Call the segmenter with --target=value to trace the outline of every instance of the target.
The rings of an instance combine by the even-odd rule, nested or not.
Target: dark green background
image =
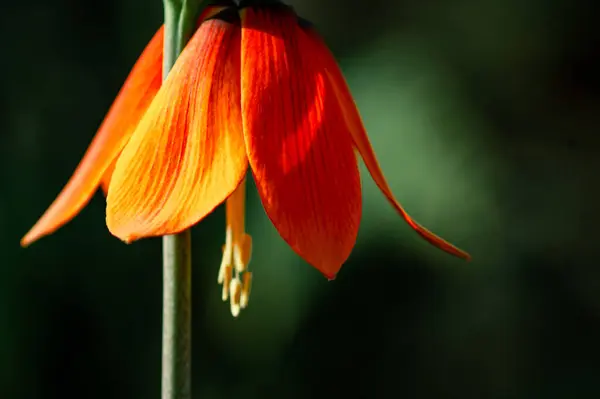
[[[235,321],[220,296],[216,280],[224,234],[224,216],[221,208],[194,229],[193,385],[195,398],[305,398],[321,396],[355,398],[592,398],[600,397],[600,270],[598,262],[600,83],[600,31],[596,1],[548,0],[504,0],[348,1],[296,0],[296,10],[316,24],[340,60],[392,188],[416,219],[472,253],[474,261],[469,264],[450,258],[418,239],[394,212],[364,172],[364,213],[357,247],[335,282],[328,282],[287,248],[265,216],[253,187],[249,191],[248,229],[255,243],[252,265],[255,279],[249,308]],[[125,0],[1,2],[0,110],[0,398],[158,398],[160,386],[161,248],[158,238],[126,246],[108,234],[104,222],[104,199],[99,193],[72,223],[23,251],[17,242],[48,206],[73,171],[134,61],[163,18],[160,1]]]

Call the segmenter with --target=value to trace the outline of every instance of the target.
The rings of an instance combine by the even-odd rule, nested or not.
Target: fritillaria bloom
[[[106,222],[111,233],[126,242],[148,237],[178,233],[197,223],[222,203],[226,202],[226,236],[219,279],[223,286],[223,300],[230,298],[232,314],[236,315],[247,305],[251,279],[248,267],[252,241],[244,230],[245,178],[249,167],[266,213],[281,236],[294,251],[328,278],[333,279],[355,245],[362,209],[360,181],[356,153],[360,154],[374,181],[391,204],[415,231],[432,244],[456,256],[468,259],[469,255],[435,235],[414,221],[394,197],[382,173],[347,85],[333,56],[311,26],[296,15],[292,9],[277,1],[220,2],[208,8],[207,16],[186,46],[119,156],[114,169],[107,196]]]

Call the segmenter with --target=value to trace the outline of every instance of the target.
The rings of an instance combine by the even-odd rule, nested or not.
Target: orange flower
[[[312,28],[295,14],[292,9],[278,2],[262,0],[219,8],[218,13],[202,23],[182,53],[118,159],[107,196],[107,225],[112,234],[127,242],[146,237],[177,233],[197,223],[226,200],[226,239],[219,279],[223,286],[223,299],[231,298],[232,312],[236,315],[247,303],[251,276],[247,272],[252,242],[244,228],[245,176],[250,165],[264,209],[281,236],[294,251],[332,280],[348,257],[355,243],[361,215],[361,189],[355,149],[360,154],[373,178],[387,199],[413,229],[431,243],[456,256],[467,259],[469,255],[433,234],[410,218],[394,197],[382,173],[347,85],[333,56]]]
[[[137,61],[107,114],[97,133],[71,178],[55,200],[39,220],[21,240],[21,246],[27,246],[42,237],[52,233],[76,216],[89,201],[100,186],[106,194],[117,157],[133,133],[137,124],[158,91],[162,82],[163,40],[163,27],[161,27],[148,44]],[[201,16],[199,21],[209,18],[215,10],[208,8]]]

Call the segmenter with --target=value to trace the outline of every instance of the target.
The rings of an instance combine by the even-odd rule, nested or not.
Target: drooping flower
[[[360,154],[375,182],[392,205],[415,231],[434,245],[456,256],[468,259],[468,254],[433,234],[410,218],[394,197],[382,173],[345,80],[333,56],[313,28],[297,17],[293,10],[277,1],[255,0],[220,7],[214,15],[203,22],[183,51],[117,161],[107,196],[107,225],[111,233],[128,243],[141,238],[177,233],[197,223],[222,203],[226,202],[226,237],[219,279],[223,286],[223,300],[231,299],[232,314],[236,315],[247,305],[251,276],[247,270],[251,249],[251,240],[244,227],[245,177],[249,166],[265,211],[281,236],[294,251],[330,279],[334,278],[355,245],[362,210],[360,181],[355,150]]]
[[[21,240],[21,246],[27,246],[42,237],[52,233],[76,216],[100,187],[106,195],[116,160],[132,133],[162,84],[163,42],[164,33],[162,26],[152,38],[136,62],[95,136],[71,178],[55,200],[37,222]],[[211,16],[215,9],[207,8],[199,18],[199,22]]]

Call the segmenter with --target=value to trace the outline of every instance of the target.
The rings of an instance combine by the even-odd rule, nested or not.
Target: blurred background
[[[292,3],[300,14],[314,22],[339,59],[392,188],[411,214],[427,227],[473,254],[469,265],[445,255],[418,238],[394,212],[363,168],[364,212],[356,249],[336,280],[330,283],[287,248],[266,217],[254,188],[250,186],[247,228],[254,239],[254,283],[249,308],[234,320],[216,282],[224,234],[224,213],[221,208],[193,229],[193,390],[196,398],[307,398],[320,396],[364,398],[600,398],[600,273],[597,224],[599,220],[600,32],[594,0],[512,0],[346,1],[298,0]],[[32,226],[70,177],[135,60],[162,20],[162,2],[135,0],[75,1],[74,0],[2,2],[0,30],[3,51],[0,78],[0,398],[159,398],[162,288],[160,239],[149,239],[127,246],[109,234],[104,223],[104,198],[99,192],[79,216],[58,232],[23,250],[18,240]]]

